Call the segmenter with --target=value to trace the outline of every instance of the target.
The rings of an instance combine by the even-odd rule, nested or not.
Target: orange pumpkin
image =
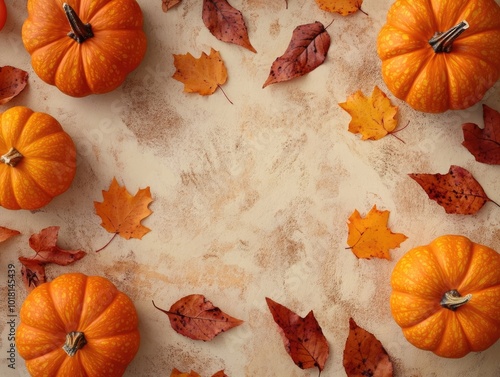
[[[108,279],[97,276],[89,276],[79,273],[68,273],[35,288],[27,297],[20,310],[20,322],[16,334],[16,344],[19,354],[25,359],[27,368],[32,376],[70,376],[74,377],[97,376],[115,377],[122,376],[127,366],[131,362],[139,348],[140,336],[138,329],[138,318],[134,305],[127,295],[119,291]]]
[[[471,106],[481,100],[488,89],[492,87],[500,77],[500,6],[493,0],[396,0],[389,10],[386,23],[378,34],[377,51],[382,63],[382,75],[387,86],[396,97],[405,101],[416,110],[435,113],[453,109],[463,109]]]
[[[109,92],[120,86],[128,74],[138,67],[146,52],[146,37],[143,31],[143,14],[136,0],[99,0],[95,1],[69,0],[65,3],[59,0],[28,0],[28,17],[22,27],[22,39],[25,47],[30,54],[33,69],[42,80],[52,85],[56,85],[61,91],[71,96],[78,97]]]
[[[26,107],[16,106],[0,114],[0,205],[9,209],[37,209],[46,205],[56,196],[64,192],[70,187],[76,172],[76,149],[71,137],[63,130],[59,122],[50,115],[40,112],[36,112]]]
[[[390,301],[392,314],[407,340],[418,348],[429,350],[440,356],[452,358],[462,357],[468,353],[485,350],[500,338],[500,254],[489,247],[472,242],[468,238],[457,235],[446,235],[437,238],[428,245],[417,247],[409,251],[397,262],[391,277],[392,290]]]

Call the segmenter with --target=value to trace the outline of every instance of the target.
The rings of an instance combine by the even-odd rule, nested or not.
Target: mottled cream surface
[[[500,204],[500,167],[478,163],[462,145],[461,123],[472,122],[482,125],[482,103],[500,111],[500,82],[490,89],[482,101],[469,109],[438,114],[419,113],[390,94],[382,79],[380,61],[376,52],[376,39],[392,0],[364,1],[361,11],[347,17],[321,11],[314,0],[281,0],[230,0],[231,5],[243,12],[251,42],[257,53],[217,40],[202,23],[202,1],[186,0],[164,14],[160,0],[140,0],[149,47],[142,63],[115,92],[81,98],[71,98],[37,78],[20,37],[22,24],[27,15],[25,0],[8,1],[9,19],[0,34],[0,66],[12,65],[30,72],[28,87],[0,111],[19,104],[53,115],[73,138],[78,154],[77,176],[69,190],[38,211],[9,211],[0,207],[0,226],[19,230],[22,234],[0,245],[0,298],[0,375],[5,376],[28,376],[22,359],[17,355],[14,371],[8,367],[6,276],[8,264],[15,264],[17,311],[25,296],[18,257],[33,255],[28,245],[29,236],[49,226],[60,226],[59,243],[63,248],[87,250],[88,256],[69,267],[47,266],[48,279],[70,271],[106,276],[136,303],[142,337],[140,350],[127,370],[126,376],[169,376],[173,368],[187,372],[193,370],[206,377],[224,368],[229,377],[281,377],[318,376],[317,369],[302,371],[289,359],[264,297],[274,299],[304,317],[312,309],[330,345],[330,356],[321,377],[346,377],[342,362],[350,317],[381,341],[394,364],[395,377],[499,377],[500,342],[483,352],[455,360],[441,358],[408,344],[389,311],[390,277],[394,265],[406,251],[444,234],[461,234],[500,252],[500,208],[489,202],[474,216],[449,215],[425,194],[408,173],[446,173],[451,165],[460,165],[471,172],[491,198]],[[115,238],[105,250],[94,253],[113,237],[102,228],[93,203],[102,200],[102,190],[107,190],[114,177],[133,194],[149,185],[154,201],[149,207],[154,213],[141,223],[152,230],[142,240]],[[286,50],[294,27],[319,20],[325,25],[332,23],[327,29],[332,41],[325,63],[305,76],[261,89],[273,61]],[[154,308],[152,302],[166,310],[181,297],[194,293],[203,294],[217,306],[245,323],[207,342],[193,341],[174,332],[170,327],[167,316]],[[347,130],[350,116],[337,105],[359,89],[368,96],[377,84],[399,108],[399,125],[405,130],[377,141],[364,141]],[[364,216],[373,206],[390,211],[389,228],[409,238],[391,252],[392,260],[358,260],[347,247],[347,220],[355,208]],[[191,53],[195,58],[213,48],[221,53],[229,74],[223,89],[233,104],[218,90],[211,96],[183,93],[183,84],[173,79],[173,54]]]

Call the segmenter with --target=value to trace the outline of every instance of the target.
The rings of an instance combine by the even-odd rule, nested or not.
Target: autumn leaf
[[[468,149],[470,153],[474,155],[476,161],[487,164],[498,165],[500,164],[500,113],[484,104],[483,109],[484,128],[482,129],[477,125],[473,123],[467,123],[462,125],[464,140],[462,144]]]
[[[210,95],[214,93],[216,89],[226,82],[227,78],[227,71],[219,52],[211,48],[210,55],[206,55],[203,51],[199,59],[193,57],[190,53],[183,55],[174,55],[174,64],[177,70],[172,77],[184,84],[184,92],[196,92],[202,95]]]
[[[376,86],[375,86],[371,96],[367,97],[360,91],[350,95],[345,103],[339,103],[339,106],[351,115],[352,119],[349,125],[349,131],[355,134],[360,132],[363,140],[371,139],[376,140],[380,139],[395,130],[398,124],[397,117],[398,107],[392,105],[388,97]]]
[[[108,191],[102,191],[103,198],[103,202],[94,202],[96,213],[102,220],[101,224],[108,232],[117,234],[126,239],[134,238],[140,239],[151,230],[142,225],[141,221],[150,215],[152,212],[148,207],[152,201],[149,187],[140,190],[133,196],[129,193],[125,187],[119,185],[115,177],[112,182]]]
[[[180,0],[162,0],[162,9],[165,13],[166,12],[172,8],[177,5],[182,1]]]
[[[180,334],[195,340],[209,341],[222,332],[224,332],[243,323],[243,321],[232,317],[225,313],[220,308],[216,307],[202,295],[194,294],[182,298],[173,304],[169,310],[165,310],[158,307],[153,303],[154,307],[163,312],[169,317],[170,323],[173,329]]]
[[[304,319],[284,306],[266,297],[266,301],[275,321],[279,327],[283,342],[287,351],[296,365],[303,369],[318,367],[320,372],[323,370],[329,355],[329,346],[320,326],[314,316],[313,311],[310,311]]]
[[[37,253],[32,257],[19,257],[19,260],[23,266],[21,271],[25,287],[29,291],[46,281],[45,272],[45,265],[52,263],[62,266],[71,264],[83,258],[87,253],[81,250],[68,250],[60,248],[57,244],[59,231],[60,227],[56,226],[52,226],[42,230],[38,233],[31,236],[29,240],[29,246]]]
[[[174,368],[171,373],[170,377],[201,377],[199,374],[191,370],[189,373],[185,373],[180,371],[175,368]]]
[[[0,67],[0,106],[8,102],[17,95],[26,87],[28,79],[28,74],[26,71],[10,66]]]
[[[342,16],[346,16],[355,12],[361,10],[361,6],[364,0],[315,0],[320,9],[330,12],[334,13],[338,13],[342,15]]]
[[[0,226],[0,243],[5,241],[16,235],[19,235],[20,233],[19,231],[10,229],[5,227]]]
[[[223,371],[225,370],[221,370],[217,372],[211,377],[228,377],[228,375]]]
[[[227,42],[239,45],[255,53],[256,51],[250,42],[245,22],[242,13],[230,5],[227,0],[203,0],[203,5],[202,18],[205,25],[216,38],[224,42]]]
[[[499,206],[500,205],[493,201],[487,196],[482,187],[471,174],[466,169],[452,164],[447,174],[417,174],[413,173],[408,175],[413,179],[422,187],[429,197],[443,207],[448,214],[458,214],[469,215],[474,214],[481,209],[486,202],[491,202]]]
[[[272,84],[289,80],[302,76],[310,72],[319,66],[325,61],[330,45],[330,37],[322,23],[318,22],[301,25],[294,29],[290,42],[284,54],[276,59],[272,64],[269,76],[263,85],[263,88]]]
[[[348,377],[364,377],[368,376],[381,377],[393,377],[393,366],[387,353],[379,340],[372,334],[357,325],[351,317],[349,320],[349,334],[346,343],[343,356],[343,364]]]
[[[365,218],[362,218],[359,212],[355,210],[348,220],[348,236],[347,243],[356,257],[361,258],[369,259],[373,257],[391,260],[389,250],[400,246],[407,238],[404,234],[398,233],[394,233],[387,227],[390,211],[379,211],[375,204]]]

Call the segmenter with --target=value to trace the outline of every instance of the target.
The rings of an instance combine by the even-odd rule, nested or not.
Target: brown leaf
[[[182,55],[178,55],[174,54],[174,64],[177,69],[172,78],[184,83],[184,91],[192,93],[196,92],[202,95],[212,95],[218,87],[226,82],[227,78],[227,71],[219,52],[211,48],[210,56],[202,52],[200,58],[195,58],[189,53]]]
[[[101,224],[108,232],[118,234],[127,240],[131,238],[142,239],[142,237],[151,230],[140,223],[144,218],[148,217],[152,212],[148,207],[152,200],[149,187],[140,190],[133,196],[128,192],[126,188],[119,185],[115,177],[112,182],[108,191],[102,191],[104,202],[94,202],[96,213],[102,220]]]
[[[382,258],[389,260],[391,259],[389,250],[400,246],[407,238],[404,234],[398,233],[394,233],[387,227],[390,211],[379,211],[374,205],[368,214],[363,219],[357,210],[349,217],[348,224],[348,230],[349,230],[347,243],[356,257],[369,259],[373,257]]]
[[[363,0],[316,0],[317,3],[320,9],[330,12],[338,13],[344,16],[351,14],[360,10]]]
[[[24,286],[28,292],[32,291],[35,288],[46,281],[45,268],[45,263],[39,260],[35,260],[31,258],[19,257],[19,261],[22,263],[21,273]]]
[[[249,39],[246,25],[241,12],[230,5],[227,0],[203,0],[203,5],[202,18],[205,25],[216,38],[224,42],[227,42],[239,45],[253,52],[256,52]]]
[[[348,377],[364,377],[368,376],[379,377],[393,377],[393,366],[387,353],[379,340],[372,334],[357,325],[351,317],[349,321],[350,328],[344,351],[343,364]]]
[[[172,328],[178,333],[195,340],[209,341],[222,332],[227,331],[243,323],[241,320],[231,317],[216,307],[202,295],[194,294],[182,298],[172,305],[168,311],[160,308],[153,304],[157,309],[165,313],[169,318]]]
[[[330,37],[322,23],[318,22],[297,26],[292,34],[290,42],[285,53],[274,61],[271,67],[270,73],[266,81],[263,85],[263,88],[272,84],[289,80],[302,76],[310,72],[319,66],[325,61],[330,45]]]
[[[484,104],[483,107],[484,129],[473,123],[467,123],[462,125],[464,140],[462,144],[468,149],[470,153],[474,155],[476,161],[488,164],[500,165],[500,113]]]
[[[0,226],[0,243],[5,241],[16,235],[19,235],[20,233],[19,231],[10,229],[5,227]]]
[[[0,67],[0,105],[4,104],[8,102],[17,95],[26,87],[28,79],[28,74],[26,71],[10,66]]]
[[[492,201],[485,193],[482,187],[475,179],[470,172],[463,168],[458,166],[452,165],[447,174],[409,174],[409,176],[417,182],[426,192],[430,199],[434,200],[445,209],[446,213],[453,214],[461,214],[468,215],[476,213],[486,202],[490,201],[497,205],[499,205]]]
[[[175,368],[174,368],[171,373],[170,377],[201,377],[199,374],[191,370],[189,373],[185,373],[180,371]]]
[[[165,13],[166,12],[172,8],[177,5],[182,1],[180,0],[162,0],[162,9]]]
[[[287,308],[266,297],[266,301],[276,323],[278,324],[285,348],[290,355],[295,364],[302,369],[317,367],[322,371],[329,356],[329,346],[320,326],[316,320],[311,310],[304,319]]]

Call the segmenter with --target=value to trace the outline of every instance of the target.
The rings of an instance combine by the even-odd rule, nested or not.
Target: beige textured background
[[[0,210],[0,225],[20,230],[23,234],[0,245],[0,343],[0,375],[5,376],[27,376],[22,360],[17,356],[15,372],[6,367],[6,264],[15,262],[18,275],[16,295],[19,307],[25,295],[20,276],[19,255],[29,255],[28,237],[48,226],[60,226],[60,246],[89,251],[88,257],[69,267],[47,267],[49,279],[69,270],[106,276],[133,299],[139,312],[142,341],[139,353],[127,371],[126,376],[168,376],[174,367],[208,376],[223,368],[229,376],[317,376],[317,370],[303,371],[295,366],[285,351],[265,302],[266,295],[304,316],[312,309],[331,345],[331,354],[323,376],[346,376],[341,362],[350,317],[381,340],[395,364],[395,376],[408,377],[499,377],[500,342],[486,351],[456,360],[443,359],[410,346],[391,317],[388,304],[390,274],[395,263],[409,248],[426,243],[443,234],[456,232],[500,251],[500,209],[489,202],[476,216],[449,216],[408,177],[408,173],[446,173],[452,163],[470,170],[491,198],[500,202],[500,167],[477,163],[462,145],[462,122],[482,123],[481,103],[467,110],[435,115],[418,113],[387,93],[400,110],[400,125],[411,124],[398,135],[405,143],[389,136],[377,142],[364,142],[346,130],[351,117],[337,105],[358,89],[369,95],[376,84],[386,91],[374,45],[391,0],[366,0],[362,7],[370,16],[359,13],[346,18],[321,11],[313,0],[290,0],[286,10],[284,0],[230,0],[244,14],[256,55],[240,47],[219,42],[202,24],[200,0],[185,0],[176,8],[163,14],[160,0],[141,0],[149,46],[144,62],[118,90],[105,95],[74,99],[40,81],[33,71],[20,37],[26,1],[8,0],[9,20],[0,34],[0,66],[13,65],[30,72],[29,85],[21,95],[0,110],[21,104],[55,116],[75,141],[78,151],[78,171],[71,189],[38,212]],[[149,185],[154,199],[150,208],[155,212],[142,223],[153,230],[141,240],[116,239],[100,254],[92,253],[110,239],[94,212],[93,201],[102,201],[101,190],[107,189],[114,176],[133,193]],[[328,30],[333,40],[325,63],[306,77],[261,89],[274,59],[285,51],[295,26],[316,21],[327,24],[334,20]],[[151,300],[165,309],[182,296],[199,292],[230,314],[245,321],[243,325],[217,337],[211,343],[195,342],[172,331],[166,316],[153,308]],[[389,226],[409,237],[399,248],[391,251],[394,260],[358,260],[346,249],[347,219],[356,208],[364,216],[372,206],[391,211]],[[210,46],[220,51],[230,76],[223,88],[235,105],[230,105],[220,90],[208,97],[183,93],[183,85],[170,77],[175,71],[172,54],[210,52]],[[500,82],[486,94],[483,103],[500,110]]]

